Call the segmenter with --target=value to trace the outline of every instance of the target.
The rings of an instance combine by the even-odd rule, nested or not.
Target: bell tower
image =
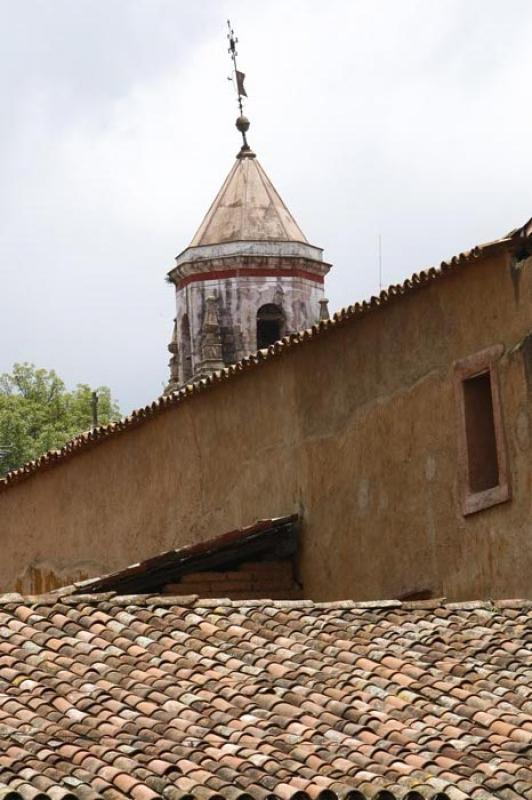
[[[175,265],[168,275],[176,290],[176,316],[170,349],[170,380],[166,391],[171,392],[218,369],[238,361],[252,352],[268,346],[289,333],[307,328],[328,316],[323,290],[324,278],[331,266],[323,261],[322,249],[310,244],[269,179],[247,141],[248,119],[243,115],[244,75],[236,69],[236,38],[229,27],[229,50],[233,62],[240,114],[236,122],[243,142],[234,164],[189,246],[177,256]]]

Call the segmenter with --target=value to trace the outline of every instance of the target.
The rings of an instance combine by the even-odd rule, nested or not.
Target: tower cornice
[[[182,273],[185,268],[189,271],[196,268],[203,269],[202,263],[222,258],[247,256],[256,257],[287,258],[303,258],[322,263],[323,255],[323,250],[306,242],[288,241],[241,240],[194,247],[188,247],[177,256],[175,266],[169,273],[170,277],[177,270]]]
[[[226,257],[219,257],[192,264],[184,264],[171,271],[168,275],[171,282],[175,284],[176,289],[181,289],[190,284],[195,283],[226,280],[232,278],[241,281],[270,278],[274,279],[287,278],[296,278],[322,284],[331,265],[325,262],[298,256],[268,256],[237,255]]]

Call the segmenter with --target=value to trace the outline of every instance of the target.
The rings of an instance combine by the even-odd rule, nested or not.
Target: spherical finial
[[[248,118],[241,114],[237,119],[235,124],[238,130],[243,134],[247,132],[250,126],[250,122]]]

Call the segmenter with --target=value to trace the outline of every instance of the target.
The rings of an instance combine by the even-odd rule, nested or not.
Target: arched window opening
[[[192,365],[191,342],[190,326],[187,313],[182,317],[181,324],[181,341],[180,345],[181,357],[181,382],[185,383],[192,378]]]
[[[278,305],[272,304],[265,304],[258,309],[257,316],[257,349],[265,348],[272,344],[281,338],[283,334],[284,318],[283,311]]]

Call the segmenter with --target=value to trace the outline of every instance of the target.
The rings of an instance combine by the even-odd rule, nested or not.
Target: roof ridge
[[[143,423],[148,419],[216,385],[232,379],[245,370],[258,367],[265,361],[283,354],[291,347],[302,345],[338,327],[374,311],[383,309],[390,303],[416,290],[427,286],[456,270],[479,259],[492,251],[512,243],[511,239],[505,237],[473,248],[454,257],[448,261],[442,261],[439,267],[432,267],[413,274],[402,283],[390,285],[387,290],[382,290],[379,295],[343,308],[333,314],[331,319],[321,321],[310,328],[286,336],[267,348],[259,350],[237,362],[213,373],[170,394],[161,396],[145,406],[134,410],[119,421],[100,426],[73,438],[60,448],[48,451],[39,457],[6,474],[0,481],[0,493],[40,471],[61,463],[86,447],[103,442],[108,438]]]
[[[201,231],[201,236],[204,236],[208,230],[213,220],[213,215],[210,214],[216,206],[218,200],[223,194],[232,177],[238,166],[238,160],[236,160],[223,182],[221,187],[215,196],[202,220],[191,241],[188,247],[197,246],[192,243],[197,239]]]
[[[247,206],[249,190],[249,172],[255,159],[250,159],[246,158],[241,160],[240,171],[241,169],[241,179],[243,183],[243,201],[240,210],[240,230],[244,235],[245,214],[245,210]]]
[[[74,605],[82,603],[93,605],[108,602],[122,606],[145,606],[158,607],[177,606],[199,608],[227,607],[232,608],[270,607],[280,609],[308,609],[338,611],[346,610],[384,612],[391,610],[414,611],[429,613],[442,609],[465,611],[487,610],[496,613],[521,609],[532,609],[532,598],[508,598],[476,600],[448,601],[445,597],[427,601],[373,600],[339,600],[322,602],[309,599],[296,599],[276,600],[268,598],[258,599],[203,598],[196,594],[180,595],[154,594],[119,594],[114,591],[86,593],[76,591],[81,584],[73,584],[54,591],[41,594],[25,595],[15,592],[0,594],[0,606],[17,605],[42,606],[60,604]]]
[[[301,235],[303,243],[309,243],[305,235],[279,194],[262,166],[258,160],[256,160],[256,168],[260,179],[265,191],[269,198],[282,229],[287,234],[285,222],[282,218],[277,205],[276,201],[282,206]],[[271,191],[276,196],[272,198]],[[293,241],[288,239],[287,239],[287,241]]]

